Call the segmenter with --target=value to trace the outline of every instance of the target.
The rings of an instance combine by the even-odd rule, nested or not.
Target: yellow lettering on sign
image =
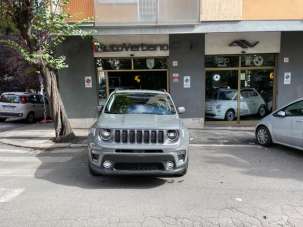
[[[136,75],[134,78],[134,80],[138,83],[142,82],[141,81],[140,75]]]

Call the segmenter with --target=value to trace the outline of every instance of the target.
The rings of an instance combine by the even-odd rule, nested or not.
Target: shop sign
[[[176,60],[172,62],[173,67],[178,67],[178,60],[177,62]]]
[[[205,35],[205,55],[218,55],[249,54],[271,53],[270,54],[276,53],[280,53],[281,43],[281,32],[236,32],[232,33],[210,33]]]
[[[189,76],[184,76],[184,88],[191,88],[191,77]]]
[[[180,75],[177,73],[173,73],[172,76],[173,82],[178,83],[180,78]]]
[[[284,57],[284,63],[289,63],[289,57]]]
[[[253,65],[258,67],[263,66],[264,60],[264,59],[261,55],[257,55],[251,56],[253,55],[247,55],[249,56],[245,56],[245,66],[249,66]]]
[[[86,76],[85,79],[85,88],[92,88],[92,77],[90,76]]]
[[[213,80],[217,82],[220,81],[221,77],[219,74],[215,74],[214,76],[213,74]]]
[[[284,85],[290,85],[291,83],[291,72],[285,72],[284,75]]]
[[[146,65],[148,69],[153,69],[155,66],[155,59],[153,58],[147,58],[146,61]]]
[[[247,40],[243,39],[238,39],[240,40],[236,40],[230,43],[229,46],[232,47],[242,47],[240,48],[244,49],[252,48],[258,45],[259,43],[259,41],[251,42]]]
[[[95,52],[128,52],[151,51],[168,51],[169,49],[169,45],[167,44],[148,44],[144,43],[138,44],[125,43],[119,44],[114,44],[106,45],[99,42],[94,42]]]

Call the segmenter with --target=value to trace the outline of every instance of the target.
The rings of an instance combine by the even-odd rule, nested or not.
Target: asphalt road
[[[252,145],[207,145],[203,146],[195,145],[191,147],[189,174],[181,178],[161,178],[137,177],[133,178],[105,177],[93,177],[87,172],[86,149],[60,150],[42,152],[5,146],[1,144],[0,149],[0,227],[15,226],[19,227],[24,226],[63,226],[164,226],[303,226],[303,153],[290,149],[277,146],[270,149],[266,149]]]
[[[13,129],[22,127],[26,125],[25,123],[21,122],[17,121],[19,122],[0,122],[0,132],[8,131]]]

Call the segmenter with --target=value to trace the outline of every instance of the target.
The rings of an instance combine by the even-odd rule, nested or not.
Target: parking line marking
[[[0,162],[20,162],[27,163],[25,162],[36,163],[61,163],[69,161],[74,157],[0,157]]]
[[[23,188],[14,189],[0,188],[0,203],[6,203],[10,201],[21,194],[22,193],[23,193],[25,189]]]
[[[193,147],[245,147],[243,148],[248,147],[256,147],[261,148],[263,147],[257,144],[191,144],[188,146]]]
[[[55,169],[42,169],[37,168],[33,169],[0,169],[0,177],[43,177],[47,175],[53,171]]]
[[[40,152],[29,150],[13,149],[0,149],[0,153],[13,154],[37,154]]]

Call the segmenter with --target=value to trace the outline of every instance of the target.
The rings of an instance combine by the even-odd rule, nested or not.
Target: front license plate
[[[9,110],[15,109],[15,106],[9,106],[3,105],[2,107],[4,108],[2,109]]]

